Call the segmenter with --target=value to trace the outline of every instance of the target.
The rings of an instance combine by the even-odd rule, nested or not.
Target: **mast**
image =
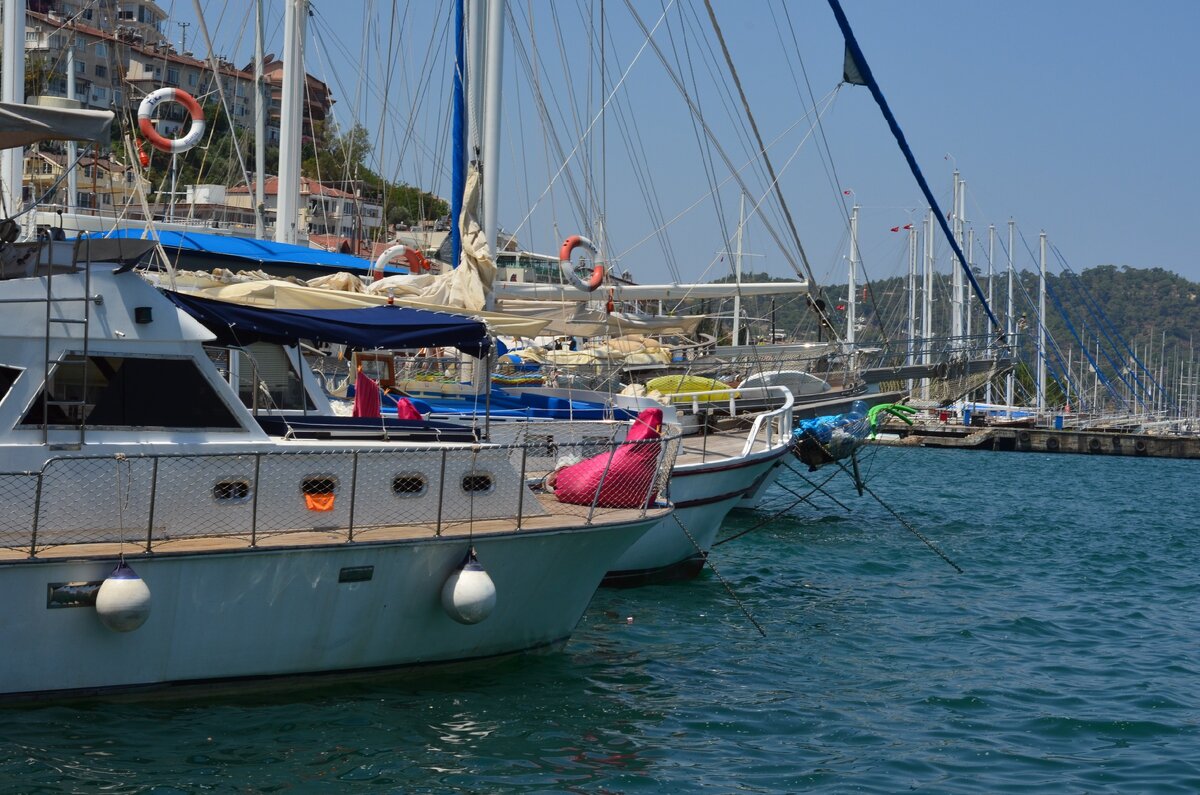
[[[857,202],[852,208],[852,212],[850,224],[850,251],[848,283],[847,322],[846,342],[848,350],[852,352],[856,342],[857,307],[856,300],[856,276],[858,256],[857,236],[859,207]]]
[[[304,49],[309,0],[287,0],[284,27],[284,62],[282,92],[280,150],[275,241],[295,244],[297,238],[300,185],[301,132],[303,121],[304,81]]]
[[[453,80],[453,113],[451,137],[452,179],[450,209],[450,267],[458,267],[461,254],[461,234],[459,226],[466,179],[465,127],[466,123],[465,88],[465,0],[455,0],[455,56]]]
[[[503,71],[503,40],[505,16],[505,4],[503,0],[488,0],[486,54],[482,151],[481,155],[483,172],[482,203],[482,224],[486,241],[494,261],[498,253],[498,211],[501,116],[500,108]]]
[[[3,0],[3,48],[2,71],[0,75],[0,99],[7,103],[24,104],[25,42],[26,5],[24,0]],[[24,149],[20,146],[0,151],[0,178],[3,182],[3,209],[5,217],[12,218],[20,212],[23,201],[22,188]]]
[[[932,363],[932,340],[933,336],[932,313],[932,300],[934,264],[934,212],[931,207],[924,223],[925,257],[923,279],[923,302],[922,319],[923,359],[922,363],[928,366]],[[930,378],[924,377],[922,388],[922,395],[924,399],[929,400]]]
[[[740,345],[741,309],[741,295],[743,240],[743,231],[745,219],[745,196],[743,192],[740,197],[739,225],[737,229],[735,260],[735,289],[733,309],[732,345]]]
[[[914,364],[915,349],[916,295],[916,277],[918,253],[918,233],[915,224],[909,224],[908,235],[908,252],[909,256],[908,269],[908,315],[907,334],[908,338],[906,364],[910,366]],[[909,378],[908,390],[911,395],[913,387],[913,381]]]
[[[78,156],[77,141],[67,141],[67,157],[66,161],[68,169],[67,184],[68,197],[65,203],[68,213],[74,213],[77,208],[78,180],[78,172],[74,165]],[[67,83],[66,94],[67,100],[76,101],[76,96],[74,56],[74,35],[66,39],[66,57]]]
[[[1037,406],[1039,414],[1046,409],[1046,384],[1047,378],[1046,355],[1046,327],[1045,323],[1046,305],[1046,234],[1043,230],[1039,235],[1040,257],[1038,322],[1038,336],[1037,357],[1038,361],[1037,382]]]
[[[1014,303],[1014,243],[1015,223],[1011,218],[1008,223],[1008,263],[1006,329],[1006,338],[1010,352],[1010,358],[1014,359],[1013,365],[1015,368],[1017,345],[1014,336],[1014,323],[1013,319]],[[1011,419],[1011,410],[1014,400],[1014,393],[1015,371],[1010,367],[1006,380],[1006,405],[1010,407],[1009,415]]]
[[[962,309],[962,269],[966,267],[964,261],[960,259],[957,267],[952,267],[951,310],[951,336],[954,340],[953,347],[957,348],[963,346]],[[952,234],[961,249],[961,225],[959,212],[960,194],[960,175],[956,168],[953,173],[952,226]]]
[[[264,71],[264,39],[263,0],[256,0],[255,49],[255,199],[255,236],[261,240],[265,235],[265,188],[264,172],[266,165],[266,93]]]
[[[989,224],[988,229],[988,303],[993,305],[993,271],[995,236],[995,224]],[[987,333],[985,326],[985,335],[987,339],[985,354],[991,359],[994,351],[991,335]],[[992,379],[988,379],[985,391],[985,401],[989,404],[993,402]]]

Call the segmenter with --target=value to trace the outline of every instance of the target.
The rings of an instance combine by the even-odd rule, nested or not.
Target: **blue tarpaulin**
[[[250,265],[274,264],[326,268],[331,272],[346,271],[361,274],[369,273],[373,263],[360,257],[301,246],[258,239],[196,232],[162,231],[149,232],[152,238],[157,238],[169,256],[182,252],[197,255],[205,255],[218,259],[232,259]],[[141,239],[146,233],[142,230],[123,229],[105,233],[96,233],[80,237]],[[384,268],[386,273],[408,273],[408,267],[403,264]]]
[[[318,343],[343,344],[356,349],[396,349],[430,347],[453,347],[469,355],[483,357],[491,343],[484,323],[464,316],[406,307],[386,306],[346,309],[312,310],[284,309],[253,307],[164,290],[166,297],[217,335],[219,344],[244,345],[258,340],[291,345],[303,339]]]

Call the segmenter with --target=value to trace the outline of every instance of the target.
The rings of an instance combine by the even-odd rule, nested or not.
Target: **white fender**
[[[442,587],[441,597],[443,608],[451,618],[460,623],[469,625],[479,623],[489,616],[495,607],[497,596],[495,585],[475,556],[473,549],[466,563],[450,575]]]
[[[138,629],[148,619],[151,609],[151,593],[145,582],[122,560],[110,575],[102,583],[97,593],[95,606],[98,617],[105,626],[116,632],[128,632]]]

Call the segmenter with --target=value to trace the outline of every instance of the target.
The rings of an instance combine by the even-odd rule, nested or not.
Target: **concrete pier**
[[[988,426],[984,427],[919,427],[900,429],[890,424],[884,433],[898,433],[898,438],[876,439],[875,444],[1027,452],[1193,459],[1200,459],[1200,436],[1174,436],[1077,430],[1061,430],[1038,428]]]

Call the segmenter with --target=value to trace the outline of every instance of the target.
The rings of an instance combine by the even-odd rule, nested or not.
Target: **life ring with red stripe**
[[[381,253],[373,265],[370,272],[373,280],[377,281],[385,277],[384,267],[398,256],[403,256],[411,274],[418,274],[422,271],[431,271],[432,263],[418,250],[403,244],[399,244],[388,248]]]
[[[196,146],[201,140],[205,131],[205,123],[201,106],[191,95],[177,88],[163,88],[154,91],[144,97],[138,108],[138,119],[139,129],[145,139],[158,150],[168,153],[175,154],[187,151]],[[177,139],[169,139],[159,134],[152,124],[151,117],[159,105],[164,102],[176,102],[184,106],[191,118],[191,126],[187,134]]]
[[[605,268],[603,264],[596,264],[590,277],[586,282],[576,273],[571,261],[571,255],[575,248],[582,247],[591,252],[594,257],[597,252],[595,245],[588,239],[580,235],[574,235],[565,239],[560,251],[560,270],[569,282],[578,289],[588,292],[593,292],[602,284],[605,274]]]

